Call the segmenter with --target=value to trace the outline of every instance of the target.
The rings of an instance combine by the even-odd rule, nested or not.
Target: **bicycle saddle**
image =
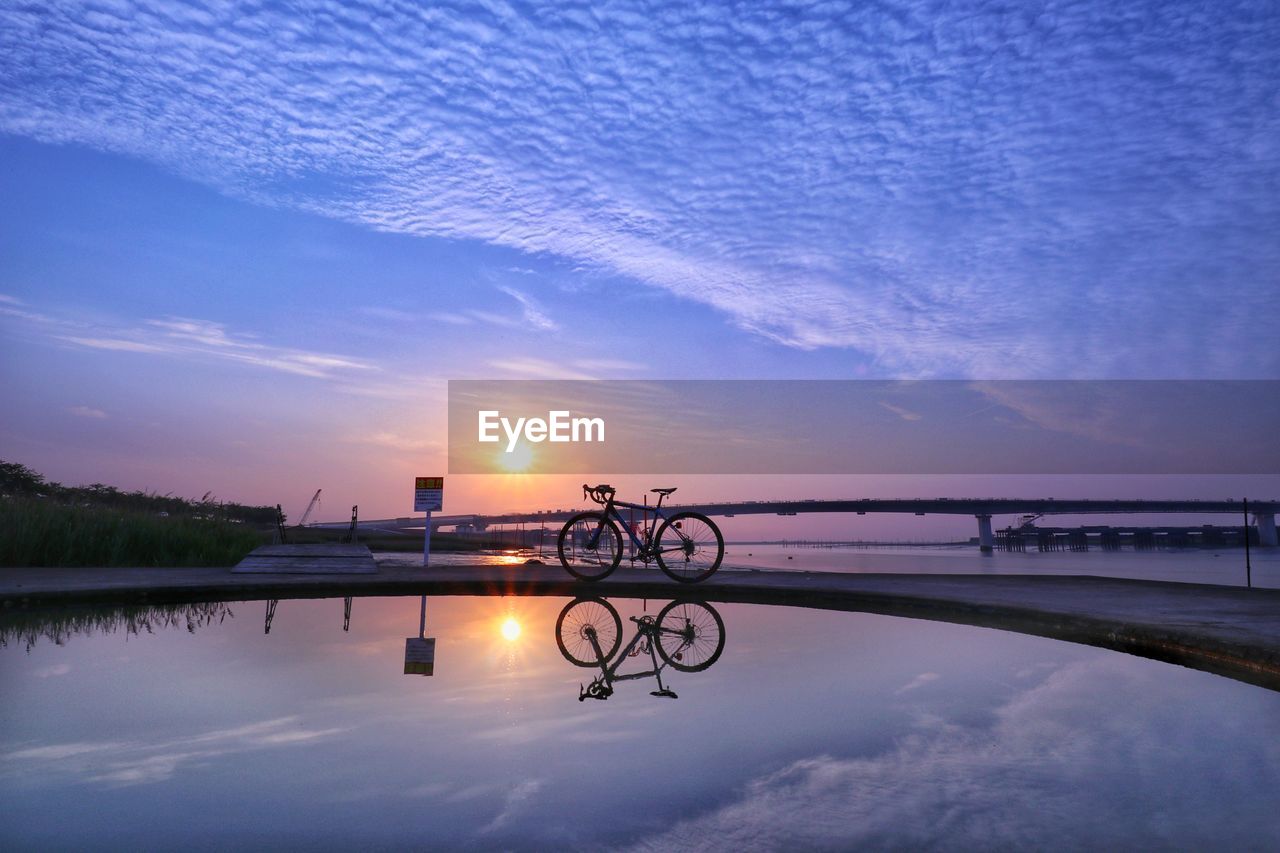
[[[651,691],[650,695],[657,697],[668,698],[674,699],[678,698],[677,694],[669,689],[662,689],[664,690]]]
[[[678,489],[676,487],[672,487],[670,488],[657,488],[651,489],[651,492],[656,493],[662,495],[669,495]]]

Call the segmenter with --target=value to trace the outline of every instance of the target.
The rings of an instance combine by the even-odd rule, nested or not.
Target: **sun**
[[[510,473],[520,473],[526,471],[532,464],[534,460],[534,453],[528,443],[522,442],[517,444],[510,452],[504,450],[499,452],[497,461],[498,467]]]
[[[508,617],[501,625],[501,633],[504,639],[509,642],[513,642],[519,638],[522,630],[518,621],[513,617]]]

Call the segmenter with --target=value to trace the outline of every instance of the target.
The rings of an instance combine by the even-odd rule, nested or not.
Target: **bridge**
[[[924,515],[967,515],[977,519],[979,546],[984,551],[992,550],[995,543],[991,518],[1000,515],[1034,515],[1220,514],[1242,516],[1243,502],[1232,500],[1142,500],[1023,498],[934,498],[890,499],[864,498],[840,500],[823,499],[700,503],[664,506],[664,511],[695,511],[709,516],[770,515],[790,516],[813,513],[830,513],[863,515],[888,513]],[[579,508],[496,514],[432,515],[431,526],[433,531],[448,527],[462,531],[482,530],[495,525],[562,523],[583,509]],[[1277,547],[1276,513],[1280,508],[1278,500],[1250,500],[1248,506],[1257,526],[1259,545]],[[425,524],[422,516],[406,517],[358,522],[359,530],[392,531],[421,530]],[[350,522],[330,522],[310,525],[319,528],[346,528]]]

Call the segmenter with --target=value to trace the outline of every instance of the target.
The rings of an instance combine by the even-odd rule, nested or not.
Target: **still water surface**
[[[679,698],[656,697],[653,677],[616,683],[608,700],[578,700],[593,673],[561,654],[555,625],[569,598],[433,597],[426,602],[425,637],[435,639],[433,675],[405,674],[406,639],[419,637],[420,599],[355,599],[348,632],[343,632],[343,600],[281,601],[264,635],[265,602],[197,606],[171,614],[97,612],[80,620],[101,623],[78,634],[69,620],[43,624],[24,614],[6,617],[0,654],[0,845],[8,849],[297,847],[330,848],[457,847],[483,849],[876,847],[889,848],[1272,848],[1280,844],[1280,694],[1216,676],[1091,648],[986,629],[872,615],[749,605],[714,605],[723,623],[724,651],[702,672],[663,671],[663,685]],[[657,615],[667,602],[613,599],[627,641],[636,629],[631,616]],[[642,670],[650,657],[627,658],[620,672]]]
[[[1238,586],[1246,585],[1245,555],[1243,549],[1195,549],[1148,551],[1032,552],[983,554],[973,545],[874,548],[866,547],[789,547],[777,544],[727,544],[722,571],[767,570],[879,573],[1082,575]],[[558,565],[554,547],[517,552],[432,552],[432,565],[519,564],[530,558],[539,558],[549,565]],[[1252,549],[1252,586],[1263,588],[1280,588],[1280,549]],[[377,553],[378,562],[390,565],[421,566],[421,553]]]

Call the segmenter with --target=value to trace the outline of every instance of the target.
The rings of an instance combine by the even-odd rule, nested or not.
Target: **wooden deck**
[[[368,547],[356,544],[309,544],[289,545],[260,546],[230,570],[234,573],[333,575],[377,574],[377,565]]]

